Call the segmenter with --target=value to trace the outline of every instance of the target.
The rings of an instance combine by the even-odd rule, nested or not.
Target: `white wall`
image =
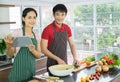
[[[9,22],[9,10],[10,9],[6,8],[1,7],[0,10],[0,22]],[[4,24],[0,25],[0,37],[4,37],[5,34],[10,32],[8,31],[10,30],[9,27],[11,25],[7,24]]]
[[[10,4],[22,7],[26,5],[29,6],[40,6],[45,5],[43,6],[52,5],[52,6],[58,3],[62,3],[73,6],[76,5],[92,4],[95,3],[93,4],[102,3],[100,4],[105,3],[110,3],[120,1],[120,0],[0,0],[0,4]],[[9,14],[8,16],[9,12],[8,9],[4,9],[0,8],[0,21],[8,21],[9,19]],[[10,32],[9,25],[9,24],[5,25],[0,25],[0,29],[1,33],[0,31],[0,37],[2,37],[6,34]]]
[[[0,0],[0,3],[5,4],[10,4],[23,5],[37,5],[35,6],[40,5],[54,5],[58,3],[69,4],[69,5],[73,5],[82,4],[80,5],[85,4],[89,4],[93,3],[91,4],[96,3],[96,4],[99,3],[107,3],[116,2],[120,1],[120,0]]]

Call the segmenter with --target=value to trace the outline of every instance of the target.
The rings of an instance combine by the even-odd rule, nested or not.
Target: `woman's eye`
[[[28,17],[28,19],[31,19],[33,17]]]

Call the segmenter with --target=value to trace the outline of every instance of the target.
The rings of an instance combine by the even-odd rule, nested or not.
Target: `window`
[[[74,24],[75,22],[75,26],[80,26],[93,25],[93,5],[83,5],[81,6],[75,6],[74,9],[74,22],[75,20]]]
[[[120,23],[120,3],[113,3],[111,4],[101,4],[97,5],[97,25],[103,26],[106,25],[119,25]]]
[[[74,34],[74,38],[76,45],[77,49],[80,50],[88,50],[86,51],[91,50],[93,50],[93,44],[94,40],[93,35],[94,37],[93,24],[93,5],[83,5],[81,6],[75,6],[74,9],[74,26],[76,27],[73,28],[74,32],[73,30]]]
[[[9,15],[10,19],[9,17],[10,21],[15,22],[17,23],[15,24],[10,24],[10,29],[14,29],[21,28],[21,18],[20,7],[10,7],[9,9],[9,13],[10,17]]]
[[[53,20],[52,7],[50,6],[42,6],[41,9],[42,12],[41,13],[42,24],[42,28],[44,28],[53,21]]]
[[[120,37],[120,32],[119,34],[120,28],[120,1],[119,3],[105,4],[101,4],[97,5],[97,27],[98,25],[97,30],[97,49],[100,50],[105,50],[109,47],[113,47],[117,46],[116,41],[117,38]]]
[[[14,29],[21,28],[21,14],[20,7],[10,7],[9,10],[9,15],[10,19],[9,17],[10,21],[15,22],[17,23],[15,24],[10,24],[10,29]]]

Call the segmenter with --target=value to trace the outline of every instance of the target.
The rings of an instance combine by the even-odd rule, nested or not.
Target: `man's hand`
[[[76,59],[74,59],[74,63],[75,65],[80,66],[79,61]]]
[[[58,61],[57,59],[58,64],[66,64],[63,60],[59,58]]]

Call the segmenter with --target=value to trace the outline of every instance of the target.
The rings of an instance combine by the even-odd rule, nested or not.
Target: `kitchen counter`
[[[114,68],[110,68],[108,72],[102,72],[100,77],[98,81],[96,78],[94,80],[90,80],[90,82],[120,82],[118,78],[120,78],[120,67],[112,67]],[[65,81],[63,82],[80,82],[80,78],[82,77],[91,76],[89,75],[95,73],[95,71],[96,65],[93,66],[89,68],[86,68],[78,72],[72,74],[72,76],[63,77],[61,78]]]
[[[100,77],[98,81],[96,78],[94,80],[90,80],[90,82],[119,82],[120,74],[120,67],[112,67],[114,68],[110,68],[108,72],[102,72]],[[63,77],[61,77],[59,78],[65,81],[63,82],[80,82],[80,78],[82,77],[91,76],[89,75],[95,73],[95,71],[96,65],[93,66],[89,68],[86,68],[82,70],[75,73],[72,73],[71,75]]]
[[[110,68],[108,72],[102,72],[100,77],[98,81],[96,78],[94,80],[90,80],[90,82],[103,82],[101,81],[106,82],[120,82],[119,79],[120,81],[120,67],[119,66],[117,67]],[[83,77],[89,76],[94,73],[95,73],[95,71],[96,65],[93,66],[89,68],[86,68],[82,70],[75,73],[73,73],[68,76],[64,77],[59,77],[65,81],[63,82],[80,82],[80,78]],[[98,53],[96,57],[96,60],[100,58],[99,57],[104,54],[106,53]]]
[[[0,61],[0,82],[8,82],[8,76],[10,71],[12,67],[12,63],[5,61]],[[36,59],[36,74],[41,74],[46,72],[46,63],[47,57],[46,56],[42,56],[40,57],[42,58]],[[40,63],[41,63],[41,64],[40,65]]]
[[[116,81],[114,80],[117,79],[119,76],[120,78],[120,67],[112,67],[114,68],[110,68],[108,72],[102,72],[100,77],[98,81],[95,77],[95,79],[90,81],[91,82],[118,82],[120,82],[116,80]],[[80,82],[80,78],[83,77],[89,76],[94,73],[95,73],[95,70],[96,66],[96,65],[89,68],[85,68],[85,69],[73,74],[73,78],[76,82]]]

